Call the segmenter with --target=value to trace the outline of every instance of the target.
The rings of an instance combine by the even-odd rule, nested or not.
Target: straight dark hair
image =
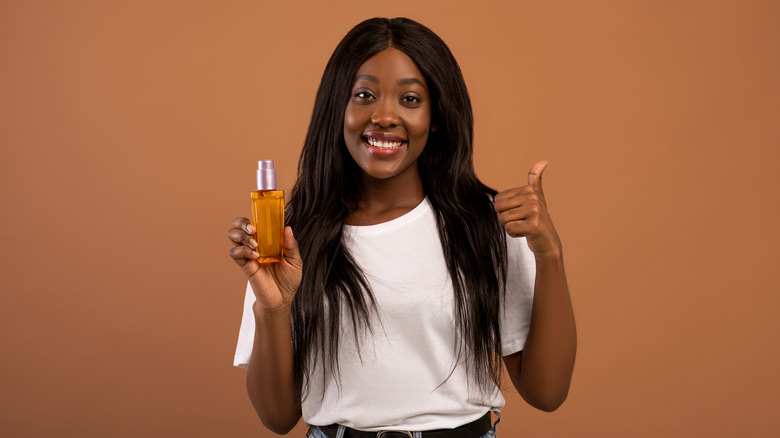
[[[400,50],[414,61],[429,85],[432,105],[432,122],[438,129],[431,133],[418,162],[423,188],[435,213],[439,235],[454,291],[457,342],[455,354],[466,357],[471,380],[483,391],[491,391],[493,381],[499,384],[502,369],[499,315],[506,277],[506,235],[492,206],[491,197],[497,193],[477,179],[473,166],[473,119],[471,103],[460,68],[446,44],[430,29],[412,20],[403,18],[373,18],[358,24],[340,42],[327,64],[316,97],[311,120],[298,165],[298,179],[291,193],[287,209],[288,223],[294,230],[303,260],[303,278],[292,305],[292,338],[297,389],[302,397],[307,396],[314,365],[319,360],[338,375],[338,355],[342,309],[354,329],[356,346],[360,330],[371,330],[370,315],[375,308],[374,297],[364,276],[342,243],[344,220],[356,208],[360,193],[360,169],[348,153],[343,136],[344,116],[358,69],[371,56],[390,47]]]

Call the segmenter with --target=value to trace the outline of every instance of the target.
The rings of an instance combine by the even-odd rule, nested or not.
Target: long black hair
[[[473,119],[471,103],[460,68],[446,44],[428,28],[412,20],[403,18],[373,18],[358,24],[343,38],[327,63],[316,97],[311,120],[298,166],[298,179],[291,193],[287,209],[288,224],[292,227],[298,240],[304,268],[302,281],[292,304],[292,337],[297,388],[304,398],[308,391],[310,375],[317,360],[338,373],[337,356],[342,316],[351,322],[356,338],[361,330],[370,330],[369,317],[374,308],[374,297],[359,267],[341,244],[344,220],[356,207],[360,191],[360,170],[347,151],[343,135],[345,112],[358,69],[371,56],[390,47],[400,50],[414,61],[429,85],[432,105],[432,122],[438,129],[432,132],[418,162],[423,188],[435,213],[441,243],[454,290],[456,331],[459,339],[456,355],[465,355],[472,380],[483,390],[489,390],[501,376],[499,313],[506,276],[506,238],[490,200],[497,193],[477,179],[473,166]]]

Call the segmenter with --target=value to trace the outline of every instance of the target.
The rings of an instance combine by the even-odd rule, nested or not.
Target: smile
[[[401,153],[408,148],[408,140],[403,137],[383,131],[370,131],[364,133],[362,137],[363,144],[372,155],[378,158],[388,159]]]
[[[401,147],[406,142],[402,141],[394,141],[382,140],[375,138],[370,137],[366,137],[365,142],[371,146],[380,149],[396,149]]]

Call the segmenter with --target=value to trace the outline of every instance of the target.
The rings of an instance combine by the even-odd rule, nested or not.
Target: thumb
[[[543,195],[542,182],[542,174],[550,162],[546,161],[541,161],[534,164],[528,173],[528,185],[532,187],[541,194]]]
[[[284,230],[283,243],[283,255],[287,262],[291,264],[300,265],[300,257],[297,240],[294,237],[293,232],[291,227],[287,226]]]

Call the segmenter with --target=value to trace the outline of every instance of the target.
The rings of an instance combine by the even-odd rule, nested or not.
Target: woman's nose
[[[399,120],[394,103],[391,99],[381,99],[377,104],[374,112],[371,117],[371,123],[383,127],[388,127],[398,125]]]

